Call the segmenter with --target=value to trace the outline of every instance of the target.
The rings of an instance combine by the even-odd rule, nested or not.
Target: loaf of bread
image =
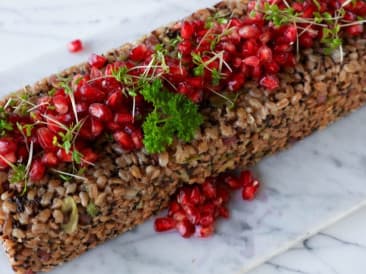
[[[0,237],[15,273],[31,273],[47,271],[78,256],[101,243],[135,227],[154,214],[165,208],[170,198],[182,184],[203,183],[205,178],[239,167],[250,167],[267,155],[274,153],[326,126],[363,105],[366,100],[366,40],[358,37],[344,39],[342,63],[330,55],[325,55],[320,45],[316,43],[313,47],[300,50],[298,60],[294,66],[284,68],[278,73],[279,87],[273,92],[259,85],[257,80],[250,80],[238,91],[234,106],[215,97],[201,104],[199,108],[203,121],[192,140],[187,142],[175,138],[166,151],[158,153],[148,153],[145,148],[130,150],[123,149],[116,141],[101,138],[94,141],[93,149],[99,157],[93,165],[85,165],[83,176],[72,176],[63,180],[58,173],[48,171],[38,183],[31,180],[25,182],[10,182],[13,169],[0,171]],[[103,55],[109,64],[126,59],[137,43],[167,43],[180,22],[156,30],[135,44],[124,45]],[[46,78],[27,88],[28,100],[33,101],[53,90],[59,78],[67,78],[79,74],[91,74],[90,64],[82,64],[67,69],[56,76]],[[204,20],[214,17],[216,13],[227,14],[233,19],[247,15],[247,0],[222,2],[212,8],[198,11],[184,20]],[[9,103],[8,97],[2,105]],[[62,171],[63,165],[56,168]]]

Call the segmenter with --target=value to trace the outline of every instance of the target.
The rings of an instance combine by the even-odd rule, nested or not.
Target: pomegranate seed
[[[348,26],[346,30],[348,34],[352,36],[356,36],[361,35],[364,31],[364,29],[363,24],[356,24],[358,25]]]
[[[278,88],[279,86],[279,79],[274,75],[265,75],[260,81],[260,85],[266,88],[271,91],[272,91]]]
[[[80,87],[80,93],[81,97],[80,100],[88,102],[96,102],[103,101],[105,97],[105,93],[102,91],[98,89],[87,84]]]
[[[209,226],[213,224],[215,220],[213,214],[212,215],[210,214],[202,214],[201,212],[200,221],[199,219],[199,224],[205,227]]]
[[[1,138],[0,139],[0,154],[5,154],[11,152],[15,152],[17,148],[17,144],[9,137],[3,137]]]
[[[235,73],[231,78],[231,79],[228,83],[228,89],[231,91],[237,91],[241,88],[242,88],[245,82],[245,76],[241,73]]]
[[[174,220],[178,222],[182,221],[187,219],[186,213],[182,210],[180,210],[178,211],[173,213],[173,215],[172,215]]]
[[[226,184],[232,188],[233,189],[238,189],[242,187],[242,185],[240,181],[238,179],[231,176],[226,176],[224,180]]]
[[[171,202],[170,200],[168,212],[168,216],[173,216],[173,214],[181,210],[181,206],[174,200],[172,200]]]
[[[216,197],[217,191],[216,193],[216,188],[212,181],[210,180],[206,180],[202,185],[202,190],[205,196],[212,199]]]
[[[53,152],[46,152],[42,157],[42,163],[49,167],[54,167],[58,165],[59,161],[56,154]]]
[[[143,136],[141,131],[140,129],[138,130],[134,130],[131,134],[131,138],[133,143],[135,147],[135,149],[139,150],[140,149],[143,147]]]
[[[175,228],[176,224],[174,219],[167,217],[163,218],[157,218],[155,221],[154,225],[155,231],[160,232],[162,232],[170,230]]]
[[[91,116],[99,119],[102,121],[108,121],[112,120],[112,113],[110,109],[105,105],[100,103],[94,103],[89,106],[89,112],[91,115]]]
[[[52,98],[52,101],[55,107],[57,112],[61,114],[64,114],[68,112],[69,110],[69,99],[67,96],[63,95],[57,95]]]
[[[272,51],[269,47],[265,46],[263,46],[259,48],[258,52],[258,56],[261,62],[270,62],[272,59]]]
[[[219,216],[227,219],[230,216],[229,211],[226,207],[222,206],[218,208],[218,214]]]
[[[190,197],[191,193],[191,191],[188,187],[184,187],[178,192],[177,197],[177,202],[181,205],[187,205],[191,203]]]
[[[184,21],[181,28],[181,37],[186,40],[187,40],[191,39],[194,33],[195,29],[193,24],[187,21]]]
[[[243,38],[245,39],[256,38],[260,35],[260,31],[258,27],[255,25],[246,25],[239,29],[239,35]]]
[[[70,162],[74,161],[72,159],[72,154],[71,152],[67,153],[64,149],[60,148],[59,150],[58,148],[57,154],[56,154],[59,160],[63,162]]]
[[[251,185],[254,180],[252,173],[250,170],[244,170],[246,171],[242,171],[240,175],[240,182],[243,187],[250,185]]]
[[[248,57],[243,60],[244,64],[246,64],[246,65],[254,67],[259,66],[260,62],[260,59],[256,56],[251,56],[249,57]]]
[[[198,223],[200,219],[200,213],[198,209],[193,205],[188,205],[190,204],[183,206],[183,210],[184,210],[188,219],[194,224],[198,224]]]
[[[90,73],[89,77],[91,78],[89,79],[95,79],[95,81],[99,83],[100,81],[99,77],[100,78],[103,77],[103,72],[95,67],[92,67]]]
[[[54,139],[55,140],[57,141],[57,137],[56,134],[49,129],[45,127],[41,127],[43,128],[38,128],[36,132],[38,142],[43,149],[47,151],[56,151],[57,149],[57,148],[54,143]]]
[[[192,189],[190,197],[190,201],[194,204],[199,204],[203,201],[202,196],[200,190],[198,186],[194,186]]]
[[[123,101],[123,96],[121,91],[116,91],[112,93],[108,96],[108,97],[106,101],[106,105],[113,109],[117,109],[122,105]]]
[[[253,185],[246,186],[243,188],[242,195],[243,200],[252,200],[254,199],[259,188],[259,182],[255,180],[252,184]]]
[[[297,28],[293,25],[291,25],[287,27],[283,34],[286,39],[289,43],[293,43],[296,42],[297,38]]]
[[[212,236],[214,232],[214,226],[212,225],[208,225],[210,226],[206,226],[204,227],[202,226],[198,228],[198,236],[202,238],[206,238]]]
[[[40,181],[44,176],[46,171],[46,167],[45,166],[40,159],[38,159],[32,162],[29,173],[29,179],[35,182]]]
[[[122,148],[128,151],[132,150],[136,147],[135,146],[129,134],[126,133],[122,131],[118,131],[113,134],[113,136],[116,142],[118,142]]]
[[[74,40],[70,42],[69,41],[68,48],[69,52],[75,53],[81,51],[83,49],[83,45],[81,40],[79,39],[75,39],[77,40]]]
[[[114,122],[122,124],[127,123],[132,123],[133,119],[133,117],[131,113],[116,113],[114,117]]]
[[[94,136],[92,137],[97,137],[102,134],[104,127],[101,121],[100,120],[93,117],[92,117],[90,121],[91,121],[90,127],[91,131],[91,134]]]
[[[94,54],[91,54],[88,61],[89,65],[95,68],[99,69],[103,68],[103,67],[107,61],[107,59],[103,56],[99,55],[92,53]]]
[[[140,45],[131,50],[130,55],[131,56],[129,56],[131,60],[137,62],[142,61],[146,58],[148,54],[148,50],[146,46],[147,45],[142,44]]]
[[[195,232],[195,227],[191,222],[187,220],[183,220],[183,221],[177,223],[176,226],[177,231],[181,234],[182,237],[187,238],[191,237]]]
[[[91,164],[95,163],[98,158],[98,155],[94,152],[93,152],[91,148],[85,148],[80,151],[81,155],[82,153],[82,158],[83,164]]]
[[[3,169],[7,169],[9,167],[8,162],[13,163],[15,163],[17,160],[16,153],[14,152],[9,152],[5,153],[1,153],[0,162],[0,169],[5,170]]]
[[[181,42],[178,46],[178,51],[184,55],[190,55],[192,50],[192,44],[189,40],[185,40]]]

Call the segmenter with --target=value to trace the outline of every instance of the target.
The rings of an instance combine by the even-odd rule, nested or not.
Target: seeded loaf
[[[192,142],[187,144],[177,140],[165,153],[150,155],[143,150],[129,153],[122,151],[117,144],[111,143],[106,144],[96,143],[96,149],[101,156],[95,167],[88,168],[85,180],[73,180],[65,183],[56,176],[49,173],[43,180],[47,183],[38,185],[30,185],[26,195],[20,196],[16,194],[20,186],[7,183],[7,173],[0,171],[0,236],[15,273],[31,273],[47,271],[76,257],[99,244],[133,228],[166,206],[170,197],[181,184],[202,183],[206,177],[214,176],[226,170],[253,165],[265,156],[283,149],[313,132],[326,126],[363,105],[366,100],[366,39],[345,40],[343,64],[337,63],[329,56],[324,56],[318,48],[301,51],[300,60],[296,66],[283,72],[279,75],[281,86],[277,92],[271,94],[259,87],[255,81],[246,84],[237,101],[235,108],[226,105],[202,107],[201,112],[206,120]],[[247,0],[222,2],[211,9],[200,10],[191,16],[205,18],[219,11],[239,16],[245,13]],[[69,234],[64,231],[63,224],[68,217],[60,210],[66,196],[72,197],[77,205],[79,218],[78,227],[75,233]],[[44,93],[52,88],[54,77],[48,77],[27,89],[35,95]],[[128,44],[109,52],[105,55],[110,62],[126,57],[132,45]],[[164,42],[173,24],[155,31],[143,39],[157,39]],[[85,212],[89,201],[93,201],[100,209],[100,214],[93,219]],[[66,76],[87,70],[87,66],[82,64],[63,71],[61,75]]]

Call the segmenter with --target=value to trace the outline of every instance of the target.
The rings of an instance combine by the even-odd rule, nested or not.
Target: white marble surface
[[[257,169],[266,185],[258,200],[249,204],[242,203],[238,196],[232,205],[233,215],[230,222],[220,223],[217,236],[207,240],[182,240],[176,234],[156,235],[152,230],[151,222],[141,226],[136,230],[102,246],[52,273],[117,273],[158,273],[202,273],[237,273],[249,269],[306,238],[365,204],[366,196],[365,180],[366,152],[362,150],[366,133],[362,126],[366,116],[365,108],[327,130],[315,135],[288,151],[264,161]],[[195,9],[216,2],[211,0],[177,0],[101,1],[85,0],[79,1],[65,0],[61,1],[19,0],[8,1],[0,0],[0,93],[17,88],[63,67],[85,59],[90,52],[99,52],[133,39],[151,29],[187,14]],[[297,273],[327,273],[356,274],[365,273],[364,251],[366,240],[362,228],[366,226],[364,209],[354,216],[313,237],[280,256],[262,265],[250,274]],[[83,54],[72,55],[67,52],[65,43],[79,36],[86,42],[86,50]],[[11,273],[4,255],[0,253],[0,274]]]

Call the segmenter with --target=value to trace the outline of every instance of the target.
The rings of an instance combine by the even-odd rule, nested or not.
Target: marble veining
[[[366,204],[365,176],[366,172],[366,151],[362,149],[366,135],[363,122],[366,117],[366,109],[362,109],[327,129],[297,144],[292,149],[266,159],[255,170],[265,185],[258,199],[251,203],[243,203],[237,193],[231,204],[232,215],[230,221],[219,223],[216,236],[207,240],[197,239],[184,240],[174,233],[159,235],[152,230],[152,220],[126,234],[104,244],[74,261],[54,270],[52,274],[65,273],[83,274],[88,273],[148,273],[154,274],[213,273],[243,273],[266,261],[263,265],[249,273],[253,274],[286,273],[327,273],[361,274],[366,265],[363,259],[366,240],[361,229],[366,215],[365,211],[309,239],[307,238]],[[210,0],[176,0],[102,1],[84,0],[76,2],[69,0],[50,2],[45,0],[32,1],[16,0],[12,1],[0,1],[0,52],[0,93],[4,94],[72,64],[85,60],[90,52],[101,52],[137,38],[149,30],[187,15],[196,9],[217,2]],[[85,53],[74,55],[69,54],[65,48],[66,41],[81,36],[86,43]],[[2,250],[0,256],[0,274],[12,274]],[[296,246],[284,254],[269,261],[274,256],[293,246]]]

